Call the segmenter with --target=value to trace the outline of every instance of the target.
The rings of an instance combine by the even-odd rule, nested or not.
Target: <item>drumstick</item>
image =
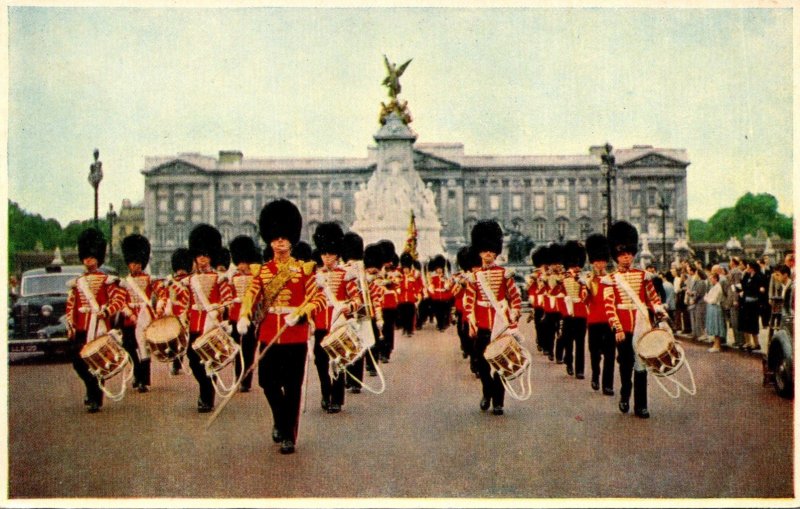
[[[225,397],[212,414],[205,426],[206,431],[215,420],[227,404],[237,392],[242,380],[243,380],[252,372],[269,349],[281,336],[289,326],[288,322],[284,324],[278,332],[268,344],[260,351],[250,367],[240,376],[238,381],[232,388],[229,394],[225,396]]]

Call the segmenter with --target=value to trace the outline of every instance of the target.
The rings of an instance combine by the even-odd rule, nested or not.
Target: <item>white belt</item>
[[[491,303],[488,301],[476,301],[476,305],[483,307],[491,307]]]
[[[93,312],[92,308],[89,306],[82,306],[78,308],[78,311],[82,313],[89,313]]]
[[[273,307],[269,307],[268,310],[269,313],[278,314],[290,314],[294,312],[298,309],[297,307],[275,306]]]
[[[616,306],[618,310],[619,309],[624,310],[628,310],[632,311],[637,309],[636,305],[634,304],[620,304]]]
[[[577,303],[579,303],[583,301],[579,298],[581,297],[571,297],[572,302]]]

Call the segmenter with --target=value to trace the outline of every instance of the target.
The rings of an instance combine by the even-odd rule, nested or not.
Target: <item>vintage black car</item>
[[[68,281],[83,273],[83,266],[69,266],[53,265],[45,268],[34,269],[24,272],[21,279],[19,296],[12,308],[13,327],[9,336],[9,352],[25,353],[38,352],[49,353],[61,348],[67,343],[66,328],[62,318],[65,314],[66,303],[68,292]]]
[[[791,399],[794,395],[794,379],[793,356],[794,334],[794,314],[790,311],[782,314],[780,325],[770,339],[765,359],[765,381],[773,383],[777,393],[782,397]]]

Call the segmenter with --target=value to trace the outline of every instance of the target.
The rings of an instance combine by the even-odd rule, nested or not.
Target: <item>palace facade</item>
[[[263,205],[276,198],[287,198],[296,204],[304,217],[302,238],[309,241],[318,222],[338,221],[346,232],[355,220],[354,193],[365,186],[377,166],[377,147],[371,147],[364,158],[299,158],[291,159],[245,158],[241,151],[220,151],[217,157],[191,153],[146,158],[142,172],[145,178],[144,229],[152,244],[151,271],[158,275],[168,274],[171,251],[187,244],[189,231],[200,222],[218,226],[226,243],[239,234],[249,234],[262,245],[258,232],[258,216]],[[417,143],[413,145],[414,168],[434,196],[442,227],[441,237],[450,256],[468,242],[472,226],[481,219],[496,219],[507,232],[516,230],[531,238],[535,244],[584,238],[592,232],[605,232],[607,176],[601,171],[604,146],[593,146],[583,155],[527,156],[467,155],[461,143]],[[616,172],[611,183],[612,218],[629,220],[646,236],[658,262],[664,240],[670,255],[676,239],[685,236],[687,221],[687,168],[690,163],[685,149],[658,148],[648,145],[635,145],[630,148],[613,148]]]

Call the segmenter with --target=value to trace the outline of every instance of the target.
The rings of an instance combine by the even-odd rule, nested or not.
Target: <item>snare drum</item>
[[[191,347],[196,351],[202,362],[206,365],[207,369],[213,372],[219,371],[233,361],[239,350],[239,346],[234,341],[232,337],[221,328],[217,327],[212,329],[196,339]]]
[[[337,328],[324,338],[320,345],[326,352],[329,355],[330,359],[341,366],[345,366],[352,363],[356,360],[364,353],[365,349],[362,345],[355,329],[350,323]]]
[[[96,377],[104,379],[111,378],[122,370],[129,361],[129,357],[127,353],[121,345],[121,339],[118,332],[112,330],[106,335],[101,336],[83,346],[80,353],[81,357],[87,365],[91,374]]]
[[[637,354],[646,365],[652,370],[655,375],[662,376],[668,376],[673,374],[681,368],[684,362],[683,350],[679,347],[670,331],[659,328],[654,328],[637,339],[636,350]]]
[[[174,316],[166,316],[153,321],[144,331],[145,339],[150,349],[151,355],[157,360],[163,362],[170,362],[185,352],[188,346],[188,334],[178,318]]]
[[[512,380],[521,375],[530,364],[530,361],[526,352],[511,335],[502,335],[487,345],[484,356],[489,364],[499,375],[507,380]]]

